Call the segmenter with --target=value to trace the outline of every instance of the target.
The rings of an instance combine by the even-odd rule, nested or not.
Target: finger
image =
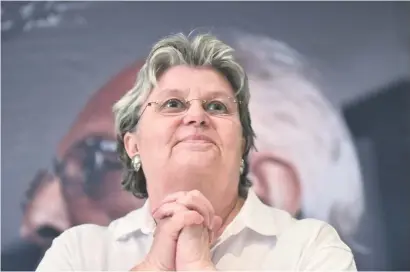
[[[209,200],[198,190],[194,190],[192,191],[191,191],[187,194],[192,195],[192,197],[196,200],[197,198],[199,202],[200,201],[205,205],[212,215],[215,213],[214,207],[213,206]]]
[[[161,203],[162,204],[173,202],[185,197],[188,195],[189,195],[196,200],[202,201],[207,208],[212,213],[214,213],[214,209],[212,205],[208,199],[198,190],[193,190],[188,192],[186,191],[182,191],[171,194],[164,198]]]
[[[179,198],[184,196],[189,192],[184,191],[180,191],[172,194],[167,195],[160,203],[159,206],[152,210],[152,214],[154,214],[159,208],[161,206],[166,203],[169,203],[174,202]]]
[[[188,194],[188,192],[186,191],[179,191],[181,192],[177,192],[166,196],[161,202],[161,204],[172,202],[173,202],[182,197]]]
[[[213,219],[211,230],[215,232],[218,232],[222,226],[223,220],[222,222],[222,218],[218,216],[214,216]]]
[[[213,244],[218,237],[222,234],[222,228],[221,228],[223,223],[222,218],[218,216],[214,216],[212,222],[212,226],[209,232],[209,240],[210,244]]]
[[[204,219],[204,217],[196,211],[192,211],[188,210],[183,212],[177,213],[173,218],[175,219],[170,219],[170,223],[174,224],[178,229],[179,227],[180,226],[181,226],[180,230],[184,227],[195,225],[199,225],[203,223]]]
[[[174,203],[166,203],[160,206],[152,215],[155,220],[161,220],[167,217],[170,217],[179,212],[182,211],[188,210],[188,208],[181,204],[173,202]]]
[[[172,236],[173,239],[177,240],[180,232],[184,227],[195,225],[199,225],[203,223],[204,219],[197,211],[186,210],[175,214],[175,215],[171,217],[165,221],[161,227],[161,230],[159,230],[158,235],[160,235],[160,233]]]
[[[202,200],[195,197],[191,195],[188,195],[177,200],[176,203],[183,205],[190,210],[194,210],[201,214],[204,218],[205,222],[207,228],[211,228],[211,219],[214,215],[209,210]]]
[[[211,229],[207,229],[208,239],[208,241],[210,245],[213,244],[214,238],[214,233]]]
[[[194,190],[189,192],[184,196],[178,199],[177,202],[183,204],[187,206],[187,208],[196,210],[202,214],[205,218],[205,221],[208,228],[211,228],[212,223],[212,219],[214,215],[215,212],[213,207],[209,200],[199,191],[198,190]]]
[[[212,242],[222,235],[223,231],[222,224],[223,226],[223,221],[221,217],[217,216],[216,215],[213,219],[212,234]]]

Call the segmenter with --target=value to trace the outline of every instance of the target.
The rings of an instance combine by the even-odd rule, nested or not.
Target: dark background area
[[[376,93],[365,99],[361,99],[345,107],[344,114],[350,129],[359,146],[361,139],[366,139],[371,145],[373,156],[365,159],[362,155],[361,162],[363,166],[372,163],[373,173],[364,173],[367,187],[373,186],[377,188],[377,203],[382,220],[382,228],[387,235],[385,241],[387,265],[386,269],[398,271],[408,270],[410,266],[409,254],[410,242],[410,218],[409,214],[410,200],[409,195],[410,187],[410,79],[403,79],[383,87]],[[374,199],[374,194],[367,194],[368,200]]]

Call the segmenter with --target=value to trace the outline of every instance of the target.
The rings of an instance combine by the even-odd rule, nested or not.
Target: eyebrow
[[[189,90],[184,90],[186,91],[179,89],[174,88],[172,89],[163,89],[158,91],[157,99],[158,98],[163,98],[171,95],[180,96],[186,96],[189,92]]]
[[[235,97],[235,94],[231,93],[228,94],[226,91],[218,90],[213,90],[215,91],[210,91],[209,94],[213,97],[220,97],[222,96]]]
[[[189,89],[185,90],[177,89],[162,89],[164,90],[159,90],[159,93],[157,98],[161,98],[166,97],[170,95],[173,95],[187,97],[189,93]],[[235,94],[227,94],[226,91],[220,90],[210,90],[212,91],[208,91],[204,97],[206,98],[213,97],[211,98],[226,96],[231,97],[235,97]]]

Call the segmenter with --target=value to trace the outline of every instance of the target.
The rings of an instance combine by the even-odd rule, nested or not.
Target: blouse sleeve
[[[43,258],[40,262],[36,270],[40,272],[53,271],[55,272],[60,271],[78,271],[82,269],[79,267],[74,253],[76,250],[76,234],[77,230],[75,227],[64,232],[59,236],[53,240],[51,247],[47,250]]]
[[[349,247],[341,240],[335,229],[328,224],[323,222],[321,222],[319,230],[310,242],[305,251],[305,255],[302,259],[299,266],[299,270],[304,271],[357,271],[357,270],[353,254]]]

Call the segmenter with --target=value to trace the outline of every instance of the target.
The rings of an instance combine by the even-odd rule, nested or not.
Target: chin
[[[207,177],[211,175],[216,171],[212,170],[215,168],[215,160],[206,159],[202,158],[191,158],[190,159],[186,158],[178,161],[173,170],[173,177],[177,180],[176,183],[181,182],[182,187],[189,186],[187,187],[194,186],[190,189],[199,189],[197,188],[203,180],[203,178]]]
[[[217,154],[214,153],[216,152],[206,152],[201,153],[197,152],[186,152],[178,154],[178,163],[179,167],[184,167],[182,168],[188,167],[200,170],[206,168],[206,169],[210,169],[218,163],[219,161]]]
[[[214,144],[208,143],[192,143],[186,142],[188,143],[179,143],[173,151],[175,158],[179,165],[183,166],[186,165],[190,165],[193,167],[202,167],[209,165],[215,164],[220,156],[219,150]]]

